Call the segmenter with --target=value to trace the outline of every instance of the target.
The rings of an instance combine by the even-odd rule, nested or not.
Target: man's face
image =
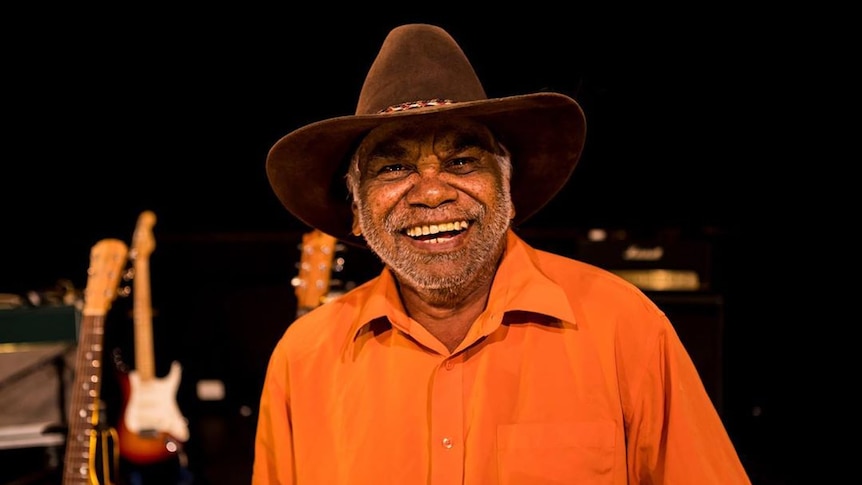
[[[367,135],[358,148],[358,185],[354,198],[354,230],[361,230],[370,248],[407,284],[419,289],[457,289],[484,275],[494,273],[514,210],[510,197],[509,170],[503,168],[503,150],[485,126],[473,121],[460,119],[443,122],[394,122],[380,126]]]

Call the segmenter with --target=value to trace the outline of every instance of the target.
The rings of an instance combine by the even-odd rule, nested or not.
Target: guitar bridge
[[[141,429],[137,434],[143,438],[145,438],[152,439],[157,438],[160,434],[158,430],[154,429]]]

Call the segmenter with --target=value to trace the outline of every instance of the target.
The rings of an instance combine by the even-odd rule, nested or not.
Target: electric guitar
[[[103,406],[101,401],[102,353],[105,318],[118,292],[118,286],[127,262],[128,249],[125,243],[116,239],[102,239],[91,248],[88,275],[77,346],[74,383],[71,395],[62,482],[63,485],[75,485],[112,484],[116,482],[118,467],[117,432],[105,423]]]
[[[160,378],[155,376],[150,286],[149,257],[156,246],[152,231],[156,218],[152,211],[144,211],[139,216],[134,234],[130,258],[133,263],[133,304],[135,369],[126,372],[127,379],[120,379],[123,396],[123,408],[118,430],[120,456],[134,464],[147,465],[174,458],[189,437],[188,423],[180,411],[176,398],[181,378],[182,367],[178,361],[173,361],[167,376]]]
[[[335,258],[336,252],[341,249],[341,245],[336,242],[336,238],[316,229],[302,235],[301,256],[299,264],[299,273],[292,281],[297,299],[297,318],[315,308],[335,296],[331,290],[333,283],[338,283],[331,278],[333,272],[337,272],[343,269],[343,258]]]

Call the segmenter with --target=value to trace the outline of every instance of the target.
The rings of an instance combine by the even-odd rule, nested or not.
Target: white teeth
[[[462,221],[444,223],[413,227],[406,230],[406,234],[412,237],[415,237],[423,235],[436,234],[440,232],[454,231],[462,229],[466,229],[470,226],[467,222],[462,220]],[[435,239],[429,242],[437,242]]]

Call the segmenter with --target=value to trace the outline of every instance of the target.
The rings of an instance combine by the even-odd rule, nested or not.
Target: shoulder
[[[531,257],[537,269],[562,289],[565,294],[579,327],[605,342],[626,342],[623,346],[649,346],[666,337],[671,325],[665,313],[644,291],[620,276],[606,269],[566,256],[534,248],[531,252]]]
[[[561,285],[572,298],[584,304],[595,304],[605,307],[622,309],[630,305],[632,310],[662,313],[651,299],[639,288],[624,278],[604,268],[566,256],[539,249],[533,248],[533,259],[538,269],[550,279]]]
[[[276,352],[282,354],[288,354],[295,358],[303,358],[311,354],[320,353],[337,352],[343,345],[353,329],[362,305],[374,290],[374,286],[379,277],[376,277],[330,300],[299,317],[289,324],[276,345]]]

